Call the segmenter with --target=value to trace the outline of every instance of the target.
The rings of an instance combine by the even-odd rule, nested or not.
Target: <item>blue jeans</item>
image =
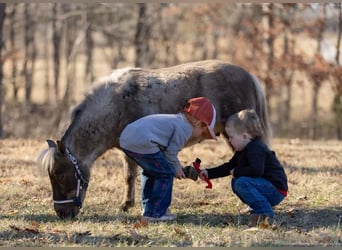
[[[157,218],[163,216],[166,212],[171,203],[172,197],[173,180],[175,175],[175,170],[173,166],[167,161],[163,153],[159,152],[152,154],[140,154],[132,152],[127,150],[123,150],[126,154],[128,156],[132,159],[139,165],[142,167],[141,178],[141,192],[142,208],[144,212],[143,216],[155,217]]]
[[[278,205],[285,197],[283,194],[281,194],[273,184],[264,178],[260,178],[244,177],[233,178],[231,184],[233,192],[246,204],[253,209],[253,213],[259,215],[265,215],[272,218],[274,217],[274,212],[272,206]]]

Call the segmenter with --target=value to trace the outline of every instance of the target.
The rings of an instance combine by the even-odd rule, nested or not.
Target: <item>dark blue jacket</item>
[[[221,165],[215,168],[207,169],[209,179],[213,179],[230,175],[230,171],[234,168],[234,175],[236,179],[242,176],[253,177],[260,177],[264,178],[272,183],[276,188],[284,193],[288,192],[287,177],[283,167],[280,163],[276,156],[275,152],[270,150],[267,145],[258,139],[254,139],[246,145],[246,147],[241,151],[236,152],[233,156],[228,162]]]

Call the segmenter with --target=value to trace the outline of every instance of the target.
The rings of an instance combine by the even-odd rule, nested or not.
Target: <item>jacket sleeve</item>
[[[229,176],[232,169],[235,168],[237,159],[236,155],[234,155],[229,161],[219,166],[212,168],[206,169],[208,172],[208,177],[209,179],[213,179],[222,177]]]

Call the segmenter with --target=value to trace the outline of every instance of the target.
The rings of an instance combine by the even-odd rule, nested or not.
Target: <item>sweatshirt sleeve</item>
[[[229,161],[221,165],[214,168],[205,169],[208,171],[208,177],[209,179],[213,179],[222,177],[229,176],[232,169],[235,168],[237,159],[236,155],[234,155]]]
[[[176,170],[182,168],[182,166],[178,158],[178,154],[179,152],[184,146],[188,140],[191,135],[192,129],[193,128],[189,126],[189,127],[182,128],[176,127],[171,138],[170,139],[169,143],[166,148],[163,152],[166,158],[170,164],[172,164],[175,169]]]

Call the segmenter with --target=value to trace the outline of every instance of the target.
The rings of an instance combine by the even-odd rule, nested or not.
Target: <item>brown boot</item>
[[[250,227],[256,227],[260,226],[261,227],[268,228],[270,225],[270,218],[268,216],[264,215],[251,214],[249,218],[248,225]]]
[[[191,166],[187,166],[183,168],[183,171],[186,177],[187,178],[191,179],[195,181],[198,179],[198,174],[196,170],[196,169]]]

